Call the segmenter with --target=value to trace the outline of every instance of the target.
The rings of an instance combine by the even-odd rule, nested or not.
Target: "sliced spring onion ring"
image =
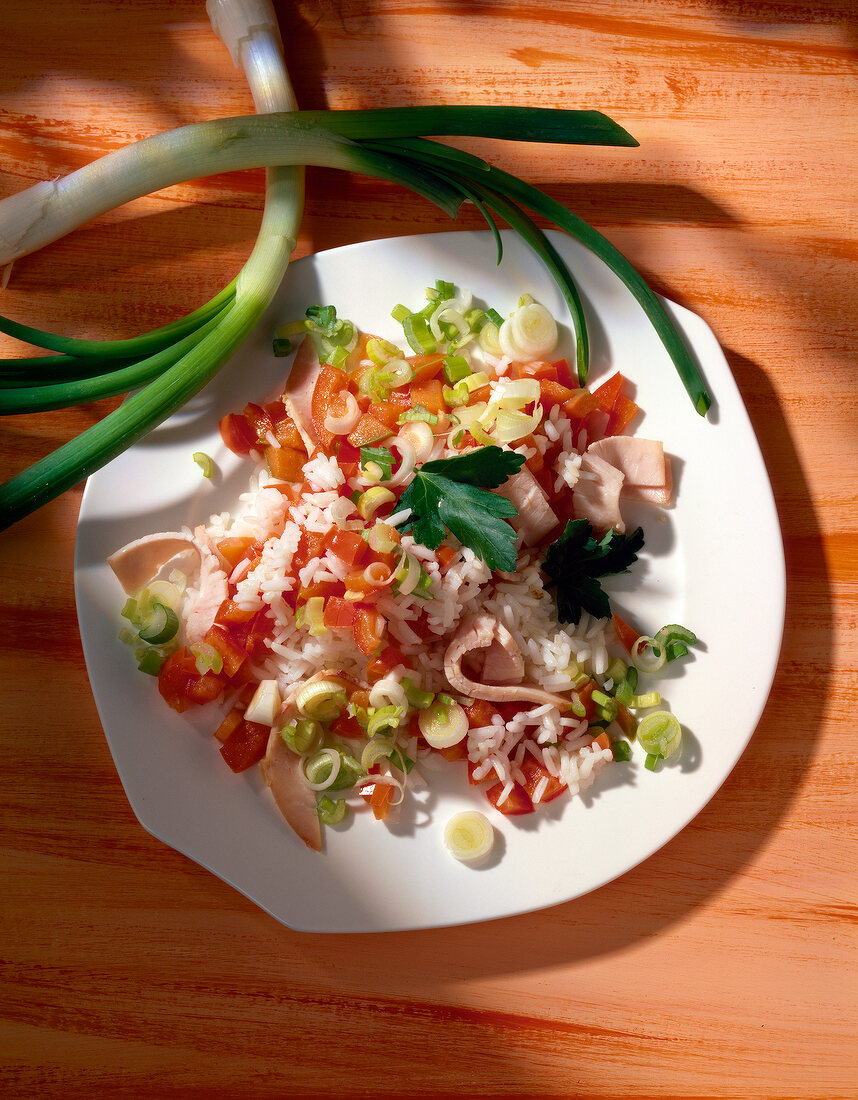
[[[311,637],[316,637],[321,636],[327,633],[327,628],[324,624],[324,597],[318,596],[314,596],[307,599],[305,606],[305,614],[304,623],[307,627]]]
[[[429,424],[421,421],[407,423],[400,426],[394,441],[405,442],[414,450],[415,463],[425,461],[429,456],[436,441],[434,434]],[[403,465],[405,462],[405,455],[401,450]],[[401,479],[395,483],[398,483],[405,479]]]
[[[336,415],[330,412],[326,416],[324,422],[325,429],[335,435],[346,435],[353,430],[362,414],[356,398],[351,392],[344,391],[341,396],[345,405],[345,410],[342,414]]]
[[[141,626],[138,632],[140,639],[152,645],[161,645],[172,640],[177,633],[179,623],[177,614],[173,609],[157,601],[153,601],[150,612],[145,623]]]
[[[304,779],[312,790],[320,791],[329,789],[336,780],[339,774],[342,762],[341,754],[335,749],[325,748],[305,760],[303,766]]]
[[[484,859],[491,853],[494,843],[494,829],[486,816],[478,811],[471,810],[454,814],[448,821],[444,830],[444,843],[453,857],[464,863],[474,864]]]
[[[438,696],[435,702],[418,714],[418,725],[421,733],[429,745],[434,748],[446,748],[459,743],[466,737],[468,730],[468,721],[467,714],[461,706],[451,701],[448,703],[444,701],[447,697]]]
[[[642,634],[633,645],[630,654],[632,662],[639,671],[649,674],[653,674],[659,671],[665,663],[666,657],[664,647],[658,644],[655,639]]]
[[[296,699],[296,706],[302,716],[316,719],[320,721],[328,721],[336,719],[346,707],[347,701],[345,687],[337,680],[320,680],[306,684],[299,690]]]
[[[201,451],[197,451],[192,454],[193,460],[200,468],[204,477],[210,479],[213,474],[214,466],[212,458],[206,453]]]
[[[395,494],[388,489],[381,486],[372,486],[359,496],[356,503],[358,514],[365,520],[370,520],[378,509],[386,504],[394,502],[396,498]]]
[[[379,760],[388,758],[395,747],[394,741],[388,737],[374,736],[364,747],[361,755],[360,762],[365,771],[369,771]]]
[[[421,574],[421,566],[415,557],[403,550],[399,567],[394,575],[398,585],[397,590],[400,595],[409,595],[414,592],[420,580]]]
[[[344,820],[347,808],[345,799],[340,798],[335,801],[331,799],[328,795],[323,795],[319,801],[317,806],[317,810],[319,817],[323,824],[331,826],[339,824]]]
[[[392,676],[387,676],[376,682],[370,690],[369,697],[370,706],[377,708],[392,706],[404,708],[406,703],[405,691],[401,683]]]
[[[369,714],[366,730],[368,737],[374,737],[386,730],[391,730],[397,728],[405,713],[406,709],[404,705],[391,705],[382,706]]]
[[[204,642],[190,644],[189,651],[194,658],[197,671],[200,676],[210,671],[216,674],[222,672],[223,662],[222,655],[212,646]]]
[[[643,749],[650,754],[658,755],[666,759],[675,755],[681,749],[682,731],[680,724],[675,715],[668,711],[657,711],[649,714],[640,721],[637,732],[638,741]]]

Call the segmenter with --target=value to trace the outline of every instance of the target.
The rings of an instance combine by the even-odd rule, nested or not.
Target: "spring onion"
[[[423,690],[409,678],[404,677],[402,681],[402,686],[406,700],[411,707],[421,710],[427,708],[435,700],[435,694],[431,692]]]
[[[158,676],[165,659],[165,656],[155,649],[150,649],[140,655],[137,666],[138,670],[146,674],[154,676]]]
[[[253,722],[269,726],[273,725],[282,704],[277,681],[273,679],[264,679],[258,685],[244,715],[246,721]]]
[[[621,762],[630,761],[632,754],[631,747],[627,741],[620,739],[612,742],[611,746],[615,762]]]
[[[661,696],[659,692],[655,691],[633,696],[627,705],[633,709],[645,709],[660,705],[661,701]]]
[[[204,477],[209,479],[213,476],[214,466],[212,458],[206,452],[198,451],[192,454],[193,460],[200,468]]]
[[[154,601],[151,606],[151,610],[138,631],[140,639],[153,645],[160,645],[172,640],[178,631],[179,620],[175,611],[161,602]]]
[[[302,716],[323,721],[335,720],[347,706],[346,692],[342,684],[335,680],[324,679],[307,683],[300,689],[296,697],[296,707]]]
[[[303,767],[305,780],[311,789],[317,791],[326,790],[332,787],[339,774],[342,763],[341,754],[335,749],[325,748],[304,760]]]
[[[451,854],[458,860],[465,863],[474,864],[483,860],[491,853],[494,845],[494,829],[486,816],[478,811],[463,811],[452,816],[446,824],[444,831],[444,843]]]
[[[319,817],[323,824],[330,826],[339,824],[344,820],[347,807],[345,799],[340,798],[335,801],[331,799],[328,795],[323,795],[319,800],[317,806],[317,810]]]
[[[421,734],[430,746],[437,749],[450,747],[459,743],[466,737],[468,730],[468,718],[463,708],[451,700],[446,703],[447,696],[438,696],[433,704],[418,713],[418,724]]]
[[[18,325],[15,334],[76,359],[59,369],[57,383],[16,385],[19,367],[10,364],[0,406],[14,412],[50,408],[137,389],[124,404],[86,432],[0,487],[0,523],[8,525],[65,490],[129,447],[188,400],[215,374],[256,324],[281,281],[295,243],[302,204],[302,186],[298,166],[314,164],[362,173],[406,185],[453,215],[465,200],[503,217],[538,254],[562,288],[576,325],[578,377],[586,377],[587,355],[583,315],[572,279],[552,244],[515,202],[526,204],[592,248],[631,287],[670,352],[699,412],[705,413],[710,401],[698,372],[667,314],[631,266],[596,232],[538,190],[458,150],[422,139],[421,134],[482,136],[565,143],[637,145],[623,129],[600,113],[514,108],[450,107],[295,113],[274,21],[237,30],[230,21],[235,0],[222,0],[217,9],[234,56],[248,74],[259,115],[201,123],[147,139],[85,167],[65,179],[40,184],[0,203],[0,263],[31,252],[117,205],[186,179],[264,165],[269,167],[262,227],[254,251],[235,283],[189,317],[131,341],[95,342],[72,340]],[[414,350],[426,350],[434,343],[433,328],[448,340],[472,333],[460,309],[438,291],[437,318],[412,314],[404,318]],[[345,350],[337,335],[325,337],[336,353]],[[93,370],[86,358],[94,359],[104,370]],[[5,332],[16,328],[13,322],[0,322]]]
[[[358,514],[365,520],[371,520],[380,507],[396,501],[396,495],[388,489],[380,486],[372,486],[360,495],[356,503]]]
[[[641,720],[638,726],[637,735],[638,740],[644,750],[651,754],[657,754],[665,759],[671,757],[680,751],[682,736],[682,730],[680,724],[675,715],[668,711],[658,711],[649,714]]]
[[[204,642],[197,642],[190,645],[189,651],[195,659],[195,665],[198,675],[204,675],[210,671],[216,674],[221,673],[223,666],[223,659],[221,654],[212,646]]]
[[[304,609],[304,624],[307,628],[311,637],[316,637],[321,636],[327,633],[327,628],[324,624],[324,598],[321,596],[314,596],[307,599]]]
[[[395,729],[398,725],[405,711],[404,706],[391,704],[370,711],[366,729],[367,735],[371,738],[386,730]]]
[[[659,671],[665,663],[666,657],[664,647],[658,644],[653,638],[643,635],[633,644],[630,655],[633,664],[641,672],[653,674]]]

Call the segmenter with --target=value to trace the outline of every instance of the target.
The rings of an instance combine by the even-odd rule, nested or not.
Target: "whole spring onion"
[[[0,527],[9,525],[95,471],[164,420],[208,382],[257,323],[281,281],[295,245],[303,198],[299,166],[313,164],[359,172],[407,185],[453,216],[464,201],[472,202],[491,219],[489,209],[500,215],[533,247],[563,289],[576,328],[579,377],[587,377],[586,327],[573,281],[552,244],[515,202],[525,203],[592,248],[627,282],[656,326],[701,414],[710,406],[703,382],[663,307],[630,265],[595,231],[539,191],[469,155],[423,140],[422,135],[473,135],[575,144],[637,145],[621,127],[599,112],[487,107],[429,107],[347,112],[295,112],[272,14],[272,25],[252,26],[232,49],[246,70],[260,115],[201,123],[150,138],[101,159],[62,180],[43,183],[0,202],[0,264],[25,255],[117,205],[182,180],[243,168],[269,166],[265,208],[257,244],[239,277],[210,302],[182,320],[130,341],[98,342],[74,340],[0,320],[0,329],[61,354],[37,361],[31,369],[18,360],[4,365],[0,374],[0,411],[18,412],[48,409],[137,390],[123,405],[87,431],[0,487]],[[238,0],[219,0],[218,8],[240,7]]]

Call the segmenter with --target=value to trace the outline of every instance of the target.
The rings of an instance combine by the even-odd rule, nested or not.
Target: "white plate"
[[[254,769],[237,776],[226,768],[211,736],[220,712],[210,707],[179,716],[162,703],[154,680],[137,672],[130,650],[117,640],[123,594],[104,561],[108,554],[135,537],[202,521],[231,506],[246,485],[250,466],[225,450],[216,431],[219,416],[279,391],[285,363],[271,354],[273,325],[302,316],[307,305],[331,303],[367,331],[401,340],[388,312],[398,301],[416,307],[435,278],[453,280],[504,313],[528,291],[563,319],[566,310],[554,285],[528,250],[507,232],[502,266],[497,267],[489,233],[446,233],[346,246],[294,263],[271,311],[221,375],[179,415],[89,479],[81,508],[76,557],[76,591],[80,628],[93,692],[110,748],[131,805],[145,829],[227,881],[289,927],[316,931],[380,931],[465,923],[545,907],[592,891],[643,861],[685,826],[717,791],[745,747],[760,717],[776,668],[783,622],[785,589],[783,549],[770,485],[751,425],[722,352],[706,323],[682,307],[668,306],[698,358],[715,400],[710,422],[697,415],[657,337],[628,291],[602,263],[563,234],[551,234],[582,288],[593,344],[591,383],[597,383],[618,368],[633,382],[644,413],[637,434],[662,440],[675,462],[678,490],[676,508],[663,513],[643,505],[626,518],[645,526],[646,548],[631,577],[618,578],[609,586],[617,605],[651,628],[678,621],[695,630],[703,645],[659,686],[684,725],[686,746],[680,764],[650,773],[641,760],[607,768],[584,798],[560,798],[536,815],[504,819],[467,785],[460,765],[440,772],[430,801],[394,830],[362,814],[347,828],[328,830],[325,854],[312,854],[286,827]],[[454,862],[442,844],[443,825],[452,813],[472,804],[492,814],[499,834],[496,856],[480,870]],[[208,483],[190,457],[198,449],[213,455],[222,475]]]

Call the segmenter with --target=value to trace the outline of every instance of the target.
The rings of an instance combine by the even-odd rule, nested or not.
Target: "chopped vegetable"
[[[478,811],[464,811],[451,816],[444,829],[444,842],[451,854],[458,860],[465,863],[474,864],[483,860],[491,853],[494,845],[494,830],[487,817]]]

